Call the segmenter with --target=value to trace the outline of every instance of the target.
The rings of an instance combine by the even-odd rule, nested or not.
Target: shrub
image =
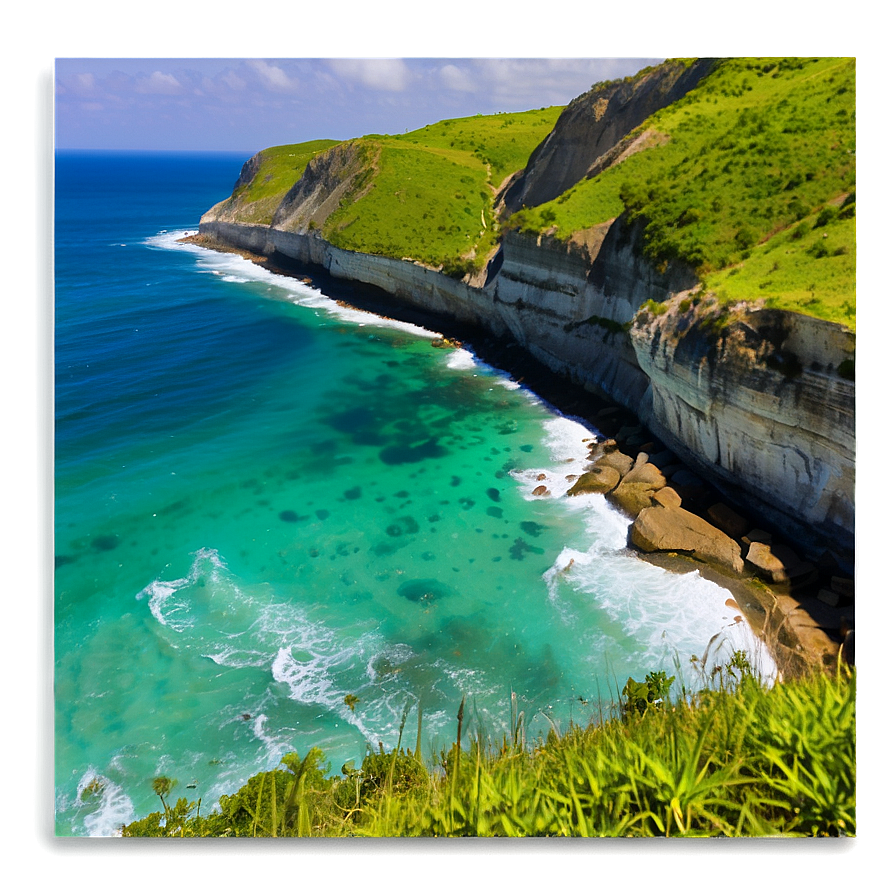
[[[838,213],[838,209],[832,206],[825,206],[818,215],[814,227],[819,228],[827,225],[831,221],[837,217]]]

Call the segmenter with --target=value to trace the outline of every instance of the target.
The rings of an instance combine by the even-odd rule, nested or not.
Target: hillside
[[[292,232],[316,232],[336,246],[352,250],[415,260],[459,275],[481,268],[497,242],[498,230],[494,199],[506,178],[524,166],[535,146],[549,133],[563,107],[554,107],[534,111],[446,120],[399,136],[370,135],[338,144],[332,141],[318,141],[264,150],[243,174],[231,198],[210,212],[216,219],[274,226]]]
[[[565,107],[443,121],[401,136],[370,135],[340,144],[323,141],[267,149],[249,162],[232,197],[209,213],[218,220],[273,224],[284,231],[317,233],[339,248],[389,257],[412,259],[457,277],[480,273],[507,230],[550,235],[565,242],[580,242],[588,231],[621,218],[641,225],[643,253],[660,269],[672,262],[685,265],[724,303],[753,300],[855,327],[855,59],[774,59],[672,60],[627,79],[598,85]]]
[[[704,79],[682,99],[654,114],[626,135],[616,147],[617,159],[553,198],[514,214],[508,226],[535,233],[550,233],[563,240],[625,214],[627,221],[643,224],[643,251],[659,267],[677,260],[689,266],[724,302],[764,299],[768,306],[790,309],[855,327],[855,61],[851,59],[731,59],[718,62]],[[540,156],[550,148],[540,148],[529,164],[524,179],[528,195],[543,195]],[[599,101],[599,90],[573,102],[566,114]],[[606,155],[596,146],[592,163]]]

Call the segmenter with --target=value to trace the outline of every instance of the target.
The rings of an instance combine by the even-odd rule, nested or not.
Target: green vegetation
[[[334,140],[317,140],[304,143],[271,147],[259,153],[260,162],[258,170],[250,182],[237,187],[227,202],[232,208],[239,208],[239,219],[248,223],[270,224],[273,215],[286,193],[302,175],[309,161],[315,156],[338,143]]]
[[[477,116],[442,121],[394,139],[398,142],[435,150],[455,149],[474,156],[488,168],[488,182],[497,190],[508,176],[525,167],[532,152],[551,130],[564,107],[556,106],[527,112]]]
[[[621,160],[593,178],[586,178],[558,198],[535,208],[525,208],[500,224],[495,217],[494,198],[507,177],[525,166],[533,150],[550,133],[563,107],[445,120],[403,135],[370,135],[340,145],[357,152],[352,180],[338,207],[297,225],[314,231],[341,248],[422,262],[457,277],[481,270],[506,227],[536,233],[553,230],[561,240],[626,213],[626,221],[643,235],[644,251],[661,271],[673,259],[690,265],[723,303],[764,298],[769,306],[798,311],[855,327],[855,60],[838,58],[776,58],[772,59],[726,59],[680,101],[656,113],[623,140],[628,149]],[[335,145],[333,140],[264,149],[258,173],[221,207],[250,223],[267,223],[312,156]]]
[[[855,60],[854,59],[726,59],[685,99],[653,115],[631,136],[642,141],[640,150],[593,178],[584,180],[555,200],[533,209],[524,209],[511,219],[510,226],[532,231],[554,228],[561,239],[627,211],[630,221],[643,225],[645,250],[659,268],[674,258],[691,265],[715,290],[724,280],[720,295],[731,300],[771,295],[773,306],[829,318],[854,327],[855,261],[854,221],[832,215],[827,225],[828,243],[818,243],[819,233],[807,245],[782,247],[786,236],[772,243],[776,235],[805,222],[811,230],[826,207],[853,193],[855,188]],[[737,265],[730,281],[713,275]]]
[[[799,311],[820,318],[837,321],[855,329],[856,298],[855,285],[856,245],[855,202],[854,193],[840,204],[826,205],[819,214],[802,220],[800,224],[782,231],[754,249],[746,260],[728,269],[706,276],[706,285],[724,302],[765,298],[767,306]]]
[[[202,817],[199,803],[179,801],[125,827],[124,836],[222,837],[281,836],[631,836],[851,836],[855,834],[855,674],[842,666],[833,677],[821,672],[766,689],[751,675],[745,655],[739,652],[709,673],[709,688],[672,702],[668,696],[673,680],[655,672],[643,682],[628,681],[618,716],[561,734],[553,723],[547,737],[527,746],[523,715],[512,705],[513,733],[496,745],[474,738],[462,749],[463,701],[458,716],[458,741],[426,768],[417,752],[398,746],[390,752],[370,750],[358,771],[348,764],[330,778],[321,751],[313,748],[304,759],[289,753],[277,769],[254,776],[236,795],[220,797],[220,808]],[[171,790],[170,779],[158,779],[160,797]]]
[[[550,133],[563,107],[552,107],[539,110],[447,120],[398,136],[371,135],[348,142],[359,155],[360,170],[336,210],[324,219],[307,224],[334,245],[347,249],[398,258],[411,258],[457,276],[480,269],[499,236],[493,208],[495,195],[506,177],[524,167],[533,149]],[[237,211],[238,219],[248,223],[267,223],[312,156],[336,144],[333,140],[264,149],[261,168],[249,184],[237,189],[224,208]]]
[[[492,194],[488,191],[486,169],[472,154],[459,150],[423,148],[387,138],[376,139],[364,138],[360,143],[375,159],[375,170],[367,177],[362,177],[336,211],[322,224],[322,235],[333,244],[343,248],[391,257],[410,258],[435,266],[445,263],[460,264],[464,257],[475,258],[476,248],[486,252],[493,242]]]

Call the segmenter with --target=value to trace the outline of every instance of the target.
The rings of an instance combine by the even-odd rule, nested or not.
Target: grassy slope
[[[655,114],[638,130],[650,132],[652,145],[592,179],[583,181],[553,202],[520,212],[510,224],[536,231],[555,226],[560,237],[616,217],[626,209],[646,222],[646,248],[658,264],[673,257],[693,265],[726,300],[770,298],[770,304],[831,319],[855,327],[855,252],[854,219],[841,219],[833,232],[827,227],[830,252],[810,252],[819,234],[789,242],[780,232],[806,221],[811,228],[824,204],[840,202],[855,186],[855,61],[850,59],[782,60],[765,59],[725,60],[700,86],[680,102]],[[726,269],[737,269],[732,276],[718,277]]]
[[[240,206],[240,220],[255,224],[270,224],[273,214],[288,190],[302,175],[309,161],[316,155],[337,144],[336,140],[316,140],[304,143],[271,147],[260,152],[261,159],[260,168],[251,182],[236,189],[229,201]]]
[[[524,167],[532,151],[551,130],[563,107],[447,120],[398,136],[369,135],[353,141],[372,166],[326,222],[316,222],[325,238],[341,248],[401,258],[410,258],[457,273],[480,267],[499,234],[492,207],[496,191],[509,175]],[[237,210],[239,221],[267,224],[288,190],[300,177],[311,157],[337,143],[326,140],[264,149],[260,169],[251,182],[236,191],[223,208]]]
[[[161,811],[126,827],[125,836],[760,836],[855,835],[856,825],[855,676],[843,669],[832,677],[822,672],[766,690],[751,678],[712,682],[716,687],[662,709],[630,714],[584,729],[576,728],[526,746],[521,729],[495,746],[473,741],[467,749],[443,751],[430,771],[409,750],[370,752],[358,771],[344,766],[342,776],[326,777],[323,754],[314,748],[303,761],[293,754],[284,758],[284,768],[256,775],[234,796],[220,798],[220,810],[205,818],[184,798],[169,809],[165,828]],[[156,793],[167,788],[167,779],[158,779]]]
[[[322,228],[323,237],[343,248],[400,258],[411,258],[435,266],[443,266],[448,273],[458,274],[480,268],[499,234],[493,212],[494,193],[508,175],[524,167],[532,151],[550,131],[562,110],[561,106],[527,112],[446,120],[400,136],[370,135],[361,141],[377,159],[375,176],[354,192]]]
[[[684,100],[657,113],[639,129],[648,146],[593,179],[584,180],[555,201],[514,215],[509,225],[540,232],[554,227],[561,238],[614,218],[626,210],[646,223],[646,248],[659,266],[672,257],[691,263],[723,302],[764,298],[770,306],[800,311],[855,327],[855,62],[850,59],[727,59]],[[456,275],[480,269],[500,235],[491,200],[506,177],[525,166],[531,152],[553,127],[562,107],[534,111],[446,120],[400,136],[371,135],[355,141],[374,162],[333,215],[318,224],[328,241],[347,249],[421,261]],[[266,149],[256,178],[227,201],[245,222],[265,223],[313,154],[335,144],[332,140]],[[851,193],[851,207],[816,230],[817,217],[829,203],[838,208]]]

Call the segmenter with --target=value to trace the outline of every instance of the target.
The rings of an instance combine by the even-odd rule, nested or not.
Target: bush
[[[827,225],[828,223],[836,218],[838,214],[838,209],[832,206],[825,206],[820,213],[819,213],[814,227],[819,228]]]

